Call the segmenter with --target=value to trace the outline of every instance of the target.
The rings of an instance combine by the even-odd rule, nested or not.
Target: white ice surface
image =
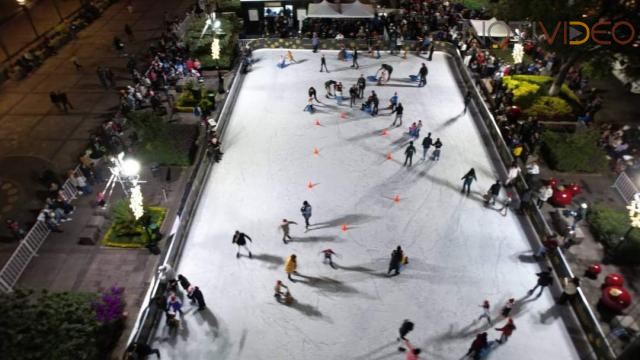
[[[319,72],[319,54],[295,50],[296,59],[306,61],[280,69],[275,66],[283,51],[267,50],[254,52],[259,60],[246,77],[223,142],[224,158],[212,171],[178,268],[192,283],[202,288],[209,310],[199,313],[190,304],[177,335],[169,336],[163,326],[158,329],[153,346],[161,349],[163,359],[296,359],[404,359],[395,341],[400,323],[407,317],[417,324],[409,338],[424,350],[423,359],[461,359],[478,331],[488,331],[490,340],[500,335],[482,322],[474,323],[484,299],[490,299],[494,316],[509,296],[521,300],[535,281],[538,265],[518,259],[531,248],[515,215],[502,216],[496,211],[484,208],[479,198],[494,181],[496,172],[477,126],[468,113],[453,120],[463,109],[462,95],[443,53],[436,53],[430,66],[429,84],[422,89],[409,84],[407,75],[416,74],[423,59],[411,56],[406,60],[388,55],[377,61],[361,53],[359,71],[349,69],[350,63],[338,61],[334,52],[326,52],[331,74]],[[547,290],[538,300],[522,302],[513,312],[517,329],[507,344],[494,349],[489,359],[575,359],[579,358],[561,319],[554,315],[552,295]],[[390,130],[388,136],[379,135],[393,120],[384,113],[374,119],[347,104],[337,108],[335,102],[324,99],[324,81],[332,79],[344,82],[346,91],[360,73],[372,75],[383,61],[394,66],[391,86],[368,86],[366,93],[375,88],[384,107],[395,90],[405,108],[403,127]],[[406,126],[420,118],[424,123],[413,168],[403,168]],[[422,136],[431,131],[444,142],[440,162],[420,162]],[[391,250],[400,244],[411,261],[399,277],[385,277]],[[288,282],[281,263],[293,252],[299,257],[298,272],[318,279],[314,283]],[[236,228],[251,235],[254,259],[235,257],[236,247],[230,242]],[[288,307],[274,302],[273,285],[280,278],[289,286],[299,305]],[[323,228],[305,233],[299,210],[303,199],[313,204],[312,223],[325,223]],[[311,84],[318,90],[319,99],[332,106],[321,106],[314,116],[302,111]],[[461,177],[473,166],[478,176],[471,198],[460,196]],[[291,228],[296,241],[284,246],[278,226],[283,217],[299,222]],[[321,250],[331,248],[341,256],[335,262],[348,268],[335,270],[322,263]],[[392,151],[393,161],[384,160],[387,153]],[[350,228],[344,233],[339,227],[344,223]],[[339,112],[347,112],[347,119],[340,119]],[[315,146],[321,153],[316,157],[312,154]],[[399,194],[399,204],[391,199]],[[309,181],[317,185],[308,190]]]

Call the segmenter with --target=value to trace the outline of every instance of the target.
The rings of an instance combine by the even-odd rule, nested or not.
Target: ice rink
[[[471,115],[463,115],[463,94],[445,54],[436,52],[432,62],[410,55],[408,59],[385,55],[378,61],[361,52],[359,71],[336,59],[336,52],[326,52],[330,73],[319,73],[320,55],[305,51],[293,52],[299,63],[280,69],[276,66],[282,50],[254,51],[257,62],[246,76],[223,141],[224,159],[213,169],[177,270],[202,289],[209,309],[200,313],[185,300],[185,314],[178,333],[170,336],[162,321],[152,345],[160,349],[164,359],[257,359],[272,360],[405,359],[397,349],[397,330],[404,318],[417,324],[408,338],[423,350],[422,359],[462,359],[477,332],[488,331],[490,341],[500,335],[483,321],[477,321],[484,298],[490,300],[494,317],[510,296],[519,300],[512,313],[517,329],[507,343],[494,349],[488,359],[580,359],[558,311],[571,311],[569,307],[556,307],[547,289],[540,298],[526,297],[526,291],[535,284],[539,264],[520,259],[532,249],[515,214],[504,215],[483,206],[481,198],[499,173]],[[345,95],[360,74],[373,75],[383,62],[394,66],[391,82],[384,87],[367,83],[366,95],[375,90],[380,99],[380,116],[372,117],[346,102],[341,106],[324,97],[324,82],[331,79],[345,83]],[[420,119],[424,123],[412,168],[403,167],[408,125]],[[421,161],[421,140],[430,131],[444,143],[440,161]],[[381,135],[394,119],[383,109],[396,91],[405,109],[403,126]],[[400,244],[410,260],[400,276],[386,277],[390,252]],[[252,237],[253,260],[244,256],[238,259],[231,239],[236,228]],[[273,288],[277,279],[285,281],[297,302],[291,307],[275,302]],[[292,283],[286,279],[283,263],[288,255],[297,254],[301,282]],[[478,177],[470,197],[460,195],[461,177],[473,166]],[[429,65],[428,86],[419,88],[408,80],[408,74],[416,74],[422,61]],[[313,116],[304,111],[309,86],[314,86],[323,104]],[[295,240],[285,246],[278,226],[284,217],[297,222],[291,233]],[[312,230],[306,233],[300,211],[303,199],[313,205]],[[338,254],[336,270],[323,263],[320,251],[331,247]],[[494,321],[501,327],[506,322],[501,318]]]

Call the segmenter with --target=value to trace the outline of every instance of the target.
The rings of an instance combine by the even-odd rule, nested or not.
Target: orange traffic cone
[[[392,154],[389,152],[386,157],[387,160],[392,160],[393,158],[392,159]]]
[[[320,121],[318,120],[316,120],[315,123],[316,126],[321,126]]]
[[[340,115],[341,120],[342,119],[346,119],[347,118],[347,114],[344,112],[343,111]]]
[[[348,226],[345,224],[344,223],[341,227],[341,229],[344,233],[345,232],[348,230]]]
[[[319,154],[319,149],[316,147],[315,146],[313,152],[314,156],[318,156]]]
[[[310,189],[314,189],[312,188],[316,185],[314,183],[310,181],[307,185],[307,187]]]
[[[387,136],[388,134],[388,133],[387,129],[384,129],[381,134],[383,136]]]
[[[395,198],[394,196],[393,200],[395,203],[399,203],[400,201],[400,197],[399,195],[395,195]]]

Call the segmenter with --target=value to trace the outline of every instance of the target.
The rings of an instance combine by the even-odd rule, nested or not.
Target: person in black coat
[[[388,74],[388,76],[386,80],[386,82],[389,82],[391,78],[391,75],[393,71],[393,67],[387,64],[382,64],[380,69],[376,72],[376,74],[382,70],[386,70]]]
[[[358,97],[362,99],[364,95],[364,91],[366,87],[366,81],[363,75],[364,74],[361,74],[357,81],[358,93]]]
[[[402,124],[403,109],[404,110],[402,103],[398,103],[391,113],[391,114],[395,113],[396,115],[393,122],[390,126],[395,126],[397,121],[398,123],[397,127],[398,125],[399,128]]]
[[[418,74],[419,78],[419,82],[418,86],[420,87],[426,85],[427,83],[427,81],[428,69],[424,63],[422,63],[421,67]]]
[[[395,271],[393,275],[399,275],[400,273],[399,269],[403,258],[404,256],[403,252],[400,246],[398,246],[392,253],[388,271],[387,274],[392,273],[390,272]]]
[[[407,340],[406,335],[414,329],[414,323],[407,319],[405,319],[401,325],[399,329],[399,336],[397,339],[397,341],[403,340]]]
[[[536,286],[532,288],[532,289],[528,291],[528,295],[532,295],[536,288],[540,287],[540,291],[537,296],[537,297],[541,296],[542,293],[545,287],[549,286],[553,283],[552,268],[550,267],[546,267],[548,268],[544,271],[540,272],[536,274],[538,278]]]
[[[357,47],[356,49],[354,46],[353,50],[352,63],[351,67],[354,68],[359,69],[359,65],[357,61],[358,57]]]
[[[323,53],[321,56],[321,67],[320,72],[323,72],[323,69],[326,70],[327,73],[329,73],[329,71],[327,67],[325,55]]]
[[[188,291],[191,284],[187,278],[180,274],[179,274],[177,278],[179,283],[183,289],[183,290]]]
[[[311,98],[316,99],[314,100],[319,103],[321,102],[317,99],[317,95],[316,90],[314,87],[310,87],[308,91],[308,95],[310,99]]]
[[[349,89],[350,101],[350,107],[354,107],[353,106],[356,102],[356,100],[358,96],[358,89],[356,85],[354,85]]]
[[[188,292],[187,296],[192,302],[196,302],[198,306],[198,311],[204,310],[206,306],[203,295],[200,289],[196,286],[190,286]]]
[[[411,167],[412,165],[412,158],[415,153],[416,153],[416,149],[414,145],[413,146],[413,141],[411,141],[405,150],[405,156],[406,154],[405,160],[403,166],[406,166],[408,161],[408,166]]]
[[[485,199],[485,204],[487,204],[491,203],[491,205],[494,205],[497,198],[500,192],[502,186],[500,180],[496,180],[496,181],[490,188],[487,194],[486,201]]]
[[[232,243],[236,244],[238,246],[238,250],[236,256],[238,259],[240,256],[240,248],[243,247],[248,251],[249,257],[250,258],[252,258],[252,254],[250,250],[248,249],[246,240],[248,240],[252,243],[252,239],[247,235],[237,230],[236,230],[232,240]]]

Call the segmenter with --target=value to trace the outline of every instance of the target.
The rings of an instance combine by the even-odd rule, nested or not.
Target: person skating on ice
[[[366,79],[365,79],[363,74],[361,74],[357,81],[358,92],[358,96],[361,100],[364,96],[364,92],[366,87]]]
[[[313,86],[311,87],[310,87],[308,91],[308,95],[309,97],[314,99],[316,102],[320,103],[320,102],[317,98],[317,94],[316,90]]]
[[[394,111],[398,103],[399,99],[397,92],[394,92],[394,95],[389,99],[390,105],[386,108]]]
[[[478,334],[472,343],[468,351],[465,355],[467,357],[471,356],[472,359],[477,360],[481,358],[481,354],[482,350],[488,346],[488,334],[485,332]]]
[[[413,141],[410,141],[409,144],[405,150],[405,160],[403,166],[407,166],[407,161],[410,168],[412,165],[412,160],[414,153],[415,155],[416,149],[414,145],[413,146]]]
[[[349,90],[350,103],[350,107],[352,107],[356,104],[356,100],[358,97],[358,89],[356,84],[355,84],[351,86]]]
[[[354,47],[353,50],[352,59],[352,63],[351,68],[359,69],[359,65],[357,59],[358,61],[358,53],[357,48]]]
[[[404,109],[402,103],[398,103],[391,113],[391,114],[395,113],[396,115],[393,122],[390,126],[391,127],[392,127],[398,123],[397,127],[399,127],[402,125],[402,121],[403,113]]]
[[[465,94],[464,101],[464,109],[463,114],[466,114],[469,105],[472,99],[472,93],[470,89],[467,89]]]
[[[392,251],[391,256],[389,267],[387,274],[390,274],[393,270],[394,272],[393,276],[394,275],[399,275],[400,273],[400,266],[404,257],[404,254],[401,247],[399,246],[394,250]]]
[[[510,298],[510,300],[509,298],[503,307],[502,306],[501,312],[501,316],[505,317],[505,318],[509,317],[510,314],[515,304],[515,300],[514,298]]]
[[[388,72],[387,73],[386,81],[384,82],[389,82],[391,78],[391,75],[393,71],[393,67],[387,64],[382,64],[380,69],[376,72],[376,76],[379,72],[384,71]]]
[[[478,321],[482,319],[482,318],[486,318],[489,325],[492,325],[492,322],[490,314],[490,304],[488,300],[484,300],[481,306],[480,304],[481,309],[482,307],[482,312],[480,316],[477,319]]]
[[[513,333],[513,332],[516,328],[512,318],[508,318],[507,322],[503,327],[499,328],[495,328],[495,330],[501,332],[501,334],[500,338],[496,340],[499,344],[501,344],[506,343],[508,339]]]
[[[536,284],[533,288],[528,291],[527,295],[532,295],[537,288],[540,287],[540,291],[536,297],[540,297],[545,287],[550,286],[553,282],[552,268],[547,266],[547,269],[540,272],[535,275],[538,277]]]
[[[289,243],[288,242],[287,240],[291,241],[292,239],[290,235],[290,225],[292,224],[297,225],[297,223],[293,221],[290,221],[286,219],[283,219],[280,225],[280,227],[283,233],[283,237],[282,239],[285,244]]]
[[[438,137],[434,143],[433,142],[434,150],[432,154],[432,159],[435,161],[439,161],[440,156],[441,152],[441,149],[443,145],[440,139]]]
[[[203,295],[199,287],[195,286],[189,286],[187,296],[192,302],[196,302],[198,306],[198,311],[204,310],[206,306]]]
[[[405,319],[402,323],[398,330],[399,334],[399,338],[398,336],[397,341],[406,340],[406,335],[414,329],[414,323],[407,319]]]
[[[277,301],[281,303],[284,303],[288,305],[292,302],[287,299],[292,299],[289,289],[286,285],[283,284],[281,280],[277,280],[276,284],[274,287],[274,296]],[[282,290],[284,289],[285,291]]]
[[[295,60],[291,50],[288,50],[287,53],[286,57],[289,62],[292,63],[297,63],[297,61]]]
[[[466,194],[468,197],[470,193],[470,189],[472,182],[477,180],[474,167],[472,168],[460,179],[463,180],[463,186],[461,192],[461,193],[465,193],[466,190]]]
[[[418,73],[419,81],[418,87],[421,87],[427,84],[427,80],[428,70],[427,66],[423,63],[422,62],[421,68],[420,68]]]
[[[252,243],[252,239],[247,235],[237,230],[236,230],[232,240],[232,243],[237,245],[238,249],[236,256],[238,259],[240,256],[240,251],[241,247],[244,247],[247,251],[249,255],[249,258],[252,258],[252,254],[250,250],[248,249],[246,240],[248,240]]]
[[[487,205],[492,204],[490,205],[495,205],[496,200],[499,195],[502,185],[500,180],[496,180],[496,181],[489,189],[486,196],[485,204]]]
[[[303,110],[304,112],[308,112],[311,114],[313,114],[315,112],[315,108],[313,104],[313,98],[310,96],[308,99],[307,104],[304,108]]]
[[[423,152],[422,160],[424,160],[426,159],[429,148],[432,146],[433,142],[432,138],[431,137],[431,133],[429,132],[427,136],[425,138],[424,137],[422,142]]]
[[[310,224],[309,219],[311,218],[312,214],[312,208],[310,204],[305,200],[302,205],[301,209],[300,210],[303,217],[305,221],[305,228],[308,230],[311,225]]]
[[[323,258],[323,263],[327,263],[328,262],[330,266],[334,269],[336,269],[336,267],[333,262],[332,260],[332,256],[335,255],[337,255],[331,248],[323,250],[320,252],[324,255]]]
[[[327,73],[329,73],[329,71],[327,67],[325,55],[323,53],[321,56],[321,67],[320,72],[323,72],[323,69],[326,70]]]
[[[284,267],[286,273],[289,280],[293,282],[295,282],[295,281],[292,277],[293,273],[297,275],[297,258],[295,254],[292,254],[286,259]]]

